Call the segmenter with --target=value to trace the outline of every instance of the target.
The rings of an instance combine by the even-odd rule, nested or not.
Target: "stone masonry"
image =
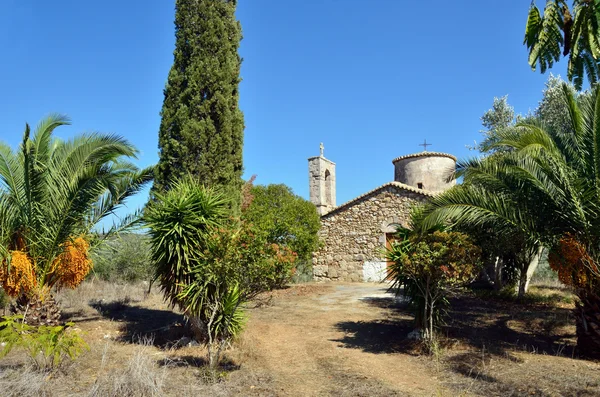
[[[308,159],[309,167],[309,187],[310,201],[316,205],[319,215],[323,215],[336,207],[336,184],[335,163],[327,159],[323,155],[323,146],[321,143],[321,155],[316,157],[312,157]]]
[[[379,281],[385,274],[385,255],[386,233],[394,233],[397,225],[407,226],[410,207],[415,203],[421,203],[431,197],[431,193],[399,182],[389,182],[342,205],[322,216],[320,235],[322,243],[321,249],[313,254],[313,273],[316,280],[351,281]]]

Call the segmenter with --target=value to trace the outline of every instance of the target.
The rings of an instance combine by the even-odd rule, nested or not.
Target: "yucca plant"
[[[217,243],[209,237],[219,233],[224,234],[228,223],[229,201],[220,193],[204,186],[191,178],[172,182],[170,190],[165,193],[156,193],[154,200],[148,207],[144,218],[149,229],[152,258],[155,265],[155,279],[172,306],[180,308],[189,320],[197,338],[207,342],[209,353],[209,367],[214,370],[218,364],[220,354],[226,342],[241,329],[239,305],[241,303],[238,285],[235,279],[231,279],[222,263],[230,264],[227,259],[228,247]]]
[[[228,220],[228,200],[220,193],[208,188],[190,178],[174,182],[170,190],[164,193],[155,193],[154,200],[148,204],[144,218],[145,223],[149,229],[150,245],[155,268],[153,281],[158,281],[159,286],[172,306],[182,307],[182,303],[178,297],[183,287],[191,284],[193,280],[192,270],[196,264],[205,246],[204,239],[211,229],[223,227]]]
[[[17,299],[12,311],[25,313],[25,321],[31,324],[58,324],[60,314],[52,295],[53,288],[75,288],[85,278],[92,265],[89,255],[89,235],[96,224],[121,206],[127,198],[136,193],[153,179],[153,168],[139,169],[127,160],[135,157],[137,150],[124,139],[116,135],[95,133],[83,134],[66,141],[53,137],[53,132],[57,127],[69,124],[69,118],[59,115],[51,115],[40,122],[33,134],[27,124],[20,147],[15,152],[4,143],[0,143],[0,279],[5,292]],[[105,234],[109,235],[119,228],[132,225],[137,218],[134,213],[120,225],[112,228]]]
[[[230,341],[238,335],[242,328],[244,318],[242,306],[259,293],[278,286],[283,277],[287,276],[297,257],[290,250],[269,242],[266,233],[260,229],[256,230],[249,223],[230,217],[231,210],[228,198],[213,189],[205,187],[199,182],[189,177],[183,180],[172,182],[170,190],[164,193],[156,193],[155,200],[148,206],[144,218],[149,231],[152,256],[155,267],[155,277],[169,302],[183,311],[184,315],[188,318],[197,339],[207,344],[209,368],[214,371],[218,365],[222,351]]]
[[[516,127],[499,132],[495,145],[499,152],[485,159],[464,161],[460,165],[458,174],[464,176],[464,183],[432,199],[424,214],[424,226],[449,221],[455,224],[492,228],[500,233],[520,233],[532,250],[539,244],[550,248],[553,268],[559,272],[566,267],[570,269],[570,276],[563,275],[561,279],[572,286],[580,300],[576,310],[578,346],[582,354],[600,357],[600,276],[598,269],[600,261],[600,90],[596,86],[590,94],[576,98],[564,83],[563,98],[569,110],[570,129],[564,130],[550,128],[535,120],[518,123]]]

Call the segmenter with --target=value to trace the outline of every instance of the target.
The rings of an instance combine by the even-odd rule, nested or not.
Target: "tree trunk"
[[[504,261],[502,257],[501,256],[497,256],[495,261],[494,268],[494,288],[496,291],[500,291],[504,286],[503,280],[502,276],[504,267]]]
[[[592,292],[588,292],[579,295],[581,302],[576,305],[576,320],[577,348],[580,355],[596,359],[600,359],[600,296]]]
[[[517,297],[522,299],[527,291],[528,282],[527,279],[527,270],[525,269],[521,269],[520,274],[518,286],[518,293]]]
[[[434,308],[435,310],[433,298],[430,302],[429,319],[429,332],[428,330],[429,337],[429,341],[432,341],[434,338]]]
[[[186,312],[183,314],[187,317],[189,324],[189,328],[195,341],[199,343],[205,342],[208,338],[206,330],[206,325],[196,316],[191,316]]]
[[[527,278],[524,290],[526,294],[527,293],[529,286],[529,284],[534,274],[537,269],[541,259],[544,250],[544,246],[539,246],[541,247],[538,247],[536,255],[533,257],[530,263],[526,273]]]
[[[524,263],[522,268],[521,268],[519,281],[518,292],[518,298],[522,298],[526,294],[528,290],[529,284],[533,275],[539,264],[539,262],[543,252],[543,248],[541,245],[537,250],[536,254],[531,257],[531,260]]]
[[[208,360],[209,368],[212,372],[213,371],[215,370],[218,364],[217,353],[216,355],[216,350],[213,345],[213,343],[209,343],[207,344],[208,356]]]
[[[31,297],[22,294],[11,306],[10,309],[11,314],[23,315],[25,323],[32,326],[46,325],[53,326],[60,325],[61,311],[56,301],[52,295],[49,295],[46,299],[42,299],[38,296],[35,295]]]

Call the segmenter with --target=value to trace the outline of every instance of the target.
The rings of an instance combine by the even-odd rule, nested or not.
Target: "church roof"
[[[440,152],[436,152],[422,151],[424,152],[415,153],[398,157],[392,160],[392,163],[395,163],[401,160],[408,159],[408,158],[427,157],[446,157],[454,160],[455,161],[457,160],[456,157],[450,154]]]
[[[374,194],[388,187],[394,187],[414,193],[422,195],[428,197],[433,197],[436,193],[421,189],[416,188],[396,181],[392,181],[384,184],[359,196],[336,207],[330,211],[322,215],[323,217],[331,214],[336,213],[340,210],[347,208],[351,206],[362,199],[366,197]]]

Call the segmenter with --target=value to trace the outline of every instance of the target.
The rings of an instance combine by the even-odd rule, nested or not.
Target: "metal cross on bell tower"
[[[423,144],[419,144],[419,146],[423,146],[424,147],[424,151],[427,151],[427,146],[431,146],[433,144],[429,144],[425,141],[427,140],[425,139]]]

